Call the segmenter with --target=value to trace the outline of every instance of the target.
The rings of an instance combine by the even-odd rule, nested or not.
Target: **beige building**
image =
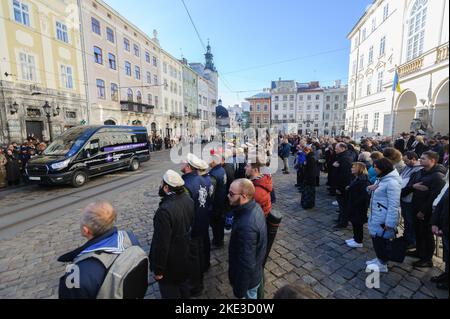
[[[88,96],[90,108],[90,124],[129,125],[142,125],[155,134],[164,134],[166,113],[164,107],[162,96],[161,63],[161,49],[158,42],[156,30],[151,38],[102,1],[98,0],[82,0],[82,13],[83,37],[87,63],[86,67],[88,82]]]
[[[47,140],[58,135],[67,128],[78,125],[83,121],[87,121],[85,87],[79,25],[79,12],[76,0],[62,0],[58,1],[42,0],[2,0],[0,6],[0,144],[14,141],[23,142],[28,136],[33,135],[41,140]],[[49,126],[48,118],[52,122]]]

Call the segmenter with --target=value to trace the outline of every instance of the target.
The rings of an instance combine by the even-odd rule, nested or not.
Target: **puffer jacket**
[[[254,198],[256,202],[260,205],[266,218],[269,213],[271,209],[271,198],[270,194],[273,190],[272,177],[269,175],[262,175],[252,180],[255,187],[255,193]]]
[[[402,180],[396,169],[385,176],[378,179],[375,184],[379,187],[371,193],[370,210],[370,215],[368,223],[369,234],[373,237],[383,237],[387,239],[391,239],[395,236],[395,232],[399,222],[399,217],[400,197],[402,186]],[[389,230],[385,232],[382,225],[389,227]]]

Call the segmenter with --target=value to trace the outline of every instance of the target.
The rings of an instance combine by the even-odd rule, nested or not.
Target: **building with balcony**
[[[271,120],[271,97],[270,90],[266,90],[263,92],[255,95],[246,99],[250,104],[250,121],[249,123],[251,128],[256,128],[254,129],[263,128],[270,128]]]
[[[346,131],[355,137],[380,134],[391,135],[410,130],[413,121],[418,118],[429,131],[445,134],[449,132],[448,117],[449,101],[448,90],[449,71],[448,66],[449,16],[449,0],[409,0],[405,1],[387,0],[376,0],[367,9],[348,36],[351,43],[348,103],[346,115]],[[396,69],[399,75],[401,89],[400,93],[392,91],[394,76]]]

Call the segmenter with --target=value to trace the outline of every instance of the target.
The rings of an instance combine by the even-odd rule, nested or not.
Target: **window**
[[[329,120],[330,118],[330,114],[326,114],[325,117],[326,120]]]
[[[140,49],[138,45],[136,44],[134,44],[134,52],[135,56],[140,57]]]
[[[116,42],[115,41],[114,32],[111,28],[107,27],[106,30],[107,36],[107,40],[112,43]]]
[[[136,95],[137,101],[137,102],[142,104],[142,95],[140,91],[137,91]]]
[[[92,27],[92,31],[97,34],[100,35],[101,35],[101,33],[100,22],[96,19],[92,17],[91,19]]]
[[[150,64],[151,62],[150,53],[146,51],[145,54],[145,56],[146,62]]]
[[[355,59],[353,62],[352,74],[355,75],[357,71],[357,62]]]
[[[290,110],[293,111],[294,111],[294,104],[292,103],[290,103]]]
[[[141,76],[140,73],[140,68],[137,66],[135,66],[135,78],[136,80],[140,80]]]
[[[267,112],[268,110],[268,106],[266,103],[264,106],[264,111]]]
[[[304,99],[303,95],[300,95],[299,98],[300,101],[303,101]]]
[[[111,83],[111,100],[114,101],[118,101],[118,85],[114,83]]]
[[[129,102],[133,102],[133,93],[132,89],[128,89],[127,94],[127,101]]]
[[[388,18],[389,14],[389,4],[387,4],[384,6],[383,15],[383,21],[384,21]]]
[[[319,115],[317,114],[316,113],[314,118],[317,122],[319,119]]]
[[[360,68],[358,69],[362,70],[364,67],[364,55],[363,53],[360,57]]]
[[[372,94],[371,90],[372,86],[372,77],[369,77],[367,80],[367,86],[366,95],[368,96]]]
[[[108,54],[109,66],[109,67],[114,70],[116,70],[116,60],[115,55],[114,55],[110,53]]]
[[[278,102],[279,100],[279,96],[275,96],[275,101]]]
[[[154,55],[153,58],[153,66],[155,66],[156,68],[157,64],[157,59]]]
[[[290,101],[294,101],[295,98],[294,95],[290,95]]]
[[[315,110],[319,110],[320,106],[319,105],[315,105]]]
[[[378,73],[377,88],[377,93],[382,92],[383,88],[383,79],[384,73],[385,72],[381,71]]]
[[[339,101],[339,96],[335,96],[335,101]]]
[[[277,115],[276,114],[274,118],[276,122],[277,121],[279,120],[279,116]]]
[[[334,106],[334,110],[338,110],[339,108],[339,104],[336,103]]]
[[[368,114],[366,114],[364,115],[363,130],[366,130],[367,132],[368,128]]]
[[[103,80],[99,79],[96,80],[97,90],[98,98],[100,99],[104,99],[106,98],[105,93],[105,82]]]
[[[124,38],[124,50],[130,52],[130,41],[126,38]]]
[[[307,98],[308,101],[311,101],[311,95],[308,95]]]
[[[286,111],[287,109],[287,103],[283,103],[283,110]]]
[[[20,61],[21,68],[22,74],[22,80],[31,81],[35,81],[37,80],[36,75],[36,69],[34,56],[28,55],[24,53],[20,53],[19,57]]]
[[[149,105],[153,105],[153,98],[152,94],[148,94],[148,103]]]
[[[279,105],[277,104],[276,103],[274,107],[277,112],[279,109]]]
[[[155,105],[153,105],[157,108],[159,105],[159,100],[158,96],[156,96],[154,97],[155,101]]]
[[[73,89],[73,75],[72,68],[68,66],[61,65],[61,78],[62,86],[68,89]]]
[[[326,104],[326,109],[328,112],[331,108],[330,104]]]
[[[131,77],[131,63],[127,61],[125,61],[125,73],[126,75]]]
[[[67,27],[65,24],[58,22],[56,22],[57,38],[57,39],[66,43],[68,43],[69,42],[68,37],[68,32]]]
[[[381,114],[377,113],[374,113],[374,124],[373,131],[378,131],[379,127],[379,115]]]
[[[366,29],[365,27],[362,31],[362,40],[363,42],[366,38]]]
[[[421,55],[423,52],[424,41],[426,21],[427,15],[427,0],[416,0],[413,7],[412,11],[408,20],[408,29],[407,52],[407,61],[414,59]]]
[[[148,72],[146,74],[147,83],[150,84],[151,84],[151,74],[152,73]]]
[[[158,76],[155,74],[154,73],[153,80],[155,85],[158,85]]]
[[[102,51],[99,47],[94,46],[94,54],[95,62],[99,64],[103,64]]]
[[[163,71],[166,75],[167,73],[167,63],[164,62],[163,65]]]
[[[310,111],[311,109],[311,105],[307,105],[307,110]]]
[[[166,79],[164,79],[164,90],[166,90],[167,92],[168,87],[168,83]]]
[[[374,48],[372,45],[369,50],[368,64],[371,65],[369,64],[373,63],[373,54]]]
[[[331,97],[329,96],[327,96],[326,99],[327,102],[330,102],[331,101]]]
[[[288,99],[288,98],[285,94],[283,97],[283,101],[287,101]]]
[[[376,18],[373,18],[372,21],[372,30],[370,31],[374,32],[376,28]]]
[[[316,95],[315,99],[318,100],[320,100],[320,95]]]
[[[13,0],[14,15],[15,21],[21,24],[28,26],[30,26],[29,8],[27,4],[21,3],[21,1],[17,0]]]
[[[383,57],[385,53],[386,37],[387,36],[384,36],[380,41],[380,50],[379,54],[381,58],[382,55]]]
[[[357,98],[361,98],[362,96],[362,89],[363,83],[364,82],[360,81],[358,87],[358,91]]]

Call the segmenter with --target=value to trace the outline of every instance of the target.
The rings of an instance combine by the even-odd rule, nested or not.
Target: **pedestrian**
[[[0,188],[3,188],[7,186],[7,172],[6,167],[7,163],[7,159],[3,153],[3,149],[1,147],[0,150]]]
[[[408,249],[412,249],[416,248],[416,238],[414,226],[415,224],[415,217],[412,204],[413,198],[413,194],[412,192],[407,195],[401,197],[401,213],[403,218],[404,224],[404,230],[403,235],[408,244]],[[412,175],[423,168],[420,164],[417,154],[411,151],[405,152],[404,159],[406,166],[401,174],[402,182],[402,193],[406,194],[405,188],[406,188]]]
[[[229,188],[235,177],[235,170],[233,164],[233,152],[230,150],[226,150],[222,155],[222,167],[224,168],[226,175],[226,185],[225,194],[228,194]],[[224,210],[225,212],[225,233],[231,233],[231,231],[233,220],[232,210],[228,200],[225,200]]]
[[[351,171],[354,177],[347,190],[348,196],[348,200],[346,209],[348,216],[353,228],[353,238],[345,241],[348,247],[355,248],[363,248],[363,230],[364,226],[367,222],[367,215],[370,197],[367,191],[367,188],[370,184],[368,180],[368,174],[366,164],[361,162],[353,163]]]
[[[252,182],[247,179],[238,179],[231,184],[228,196],[231,205],[234,209],[234,213],[235,219],[231,235],[229,247],[229,278],[235,297],[240,298],[253,299],[257,299],[257,292],[263,278],[263,264],[266,252],[267,240],[267,236],[266,221],[262,209],[254,200],[255,188]]]
[[[449,269],[449,175],[447,172],[446,179],[446,183],[441,192],[436,199],[433,204],[434,210],[431,221],[432,227],[432,231],[435,236],[440,236],[442,237],[444,261],[445,261],[445,271],[443,274],[431,278],[431,281],[437,284],[438,289],[448,290],[449,278],[448,279]]]
[[[202,294],[204,288],[203,283],[203,270],[205,258],[204,253],[204,239],[209,228],[209,209],[207,205],[208,195],[208,186],[203,178],[199,175],[198,170],[202,168],[201,160],[193,154],[189,153],[187,156],[186,160],[183,164],[182,171],[184,175],[182,177],[185,183],[185,187],[187,190],[194,203],[195,214],[194,223],[191,230],[190,247],[190,292],[191,296],[196,297]]]
[[[6,167],[6,171],[8,186],[19,185],[20,183],[21,176],[19,159],[17,157],[14,153],[11,149],[11,148],[7,150],[6,158],[7,162],[5,166]]]
[[[226,187],[227,189],[227,176],[225,171],[221,164],[222,164],[222,158],[219,154],[215,153],[211,157],[209,164],[211,168],[209,173],[215,181],[215,193],[213,201],[213,213],[210,219],[210,224],[212,229],[213,235],[212,246],[213,244],[213,249],[221,249],[224,245],[225,217]]]
[[[424,137],[421,135],[417,135],[414,142],[411,146],[411,148],[410,150],[415,152],[418,156],[420,158],[422,154],[428,150],[428,148],[425,144],[424,141]]]
[[[71,263],[66,269],[65,275],[59,279],[59,299],[107,299],[112,298],[135,299],[144,297],[148,287],[148,259],[145,253],[140,247],[139,242],[132,232],[119,230],[114,226],[117,216],[114,208],[109,202],[99,201],[88,205],[81,214],[81,235],[89,240],[80,247],[58,258],[58,262]]]
[[[433,267],[432,259],[435,248],[435,243],[430,223],[432,212],[433,202],[439,194],[445,183],[445,178],[446,171],[444,167],[438,163],[438,154],[431,151],[424,152],[420,159],[420,163],[423,167],[423,169],[413,174],[410,179],[407,186],[402,190],[402,197],[412,193],[412,208],[415,218],[414,222],[416,238],[416,251],[408,251],[407,255],[419,259],[412,265],[417,268]]]
[[[312,150],[311,146],[306,146],[302,149],[306,156],[306,160],[304,166],[304,184],[301,197],[301,206],[306,210],[311,209],[315,207],[316,183],[316,171],[317,163]]]
[[[367,188],[371,191],[370,210],[370,215],[368,223],[369,234],[372,238],[373,245],[377,258],[367,262],[367,270],[371,271],[388,272],[388,268],[387,263],[389,259],[387,252],[387,246],[389,241],[395,237],[399,219],[400,198],[401,188],[401,178],[397,171],[393,167],[392,162],[385,158],[374,161],[374,168],[377,173],[378,178],[376,183]]]
[[[341,142],[337,144],[335,149],[336,155],[336,160],[333,165],[335,171],[334,176],[334,186],[336,190],[336,196],[339,207],[339,215],[335,229],[342,229],[348,227],[348,217],[346,214],[345,209],[347,205],[348,193],[347,195],[346,187],[350,185],[352,179],[351,168],[353,160],[352,154],[347,150],[347,144]]]
[[[373,168],[373,163],[378,160],[384,157],[382,153],[378,151],[373,151],[370,156],[372,163],[368,170],[368,176],[370,184],[375,184],[377,178],[377,174],[374,167]]]
[[[154,273],[163,299],[186,299],[190,297],[190,289],[188,280],[189,276],[189,250],[190,230],[194,222],[194,217],[195,213],[193,201],[185,191],[184,187],[185,183],[181,176],[172,170],[169,170],[164,174],[159,191],[161,201],[153,219],[154,231],[149,255],[150,261],[150,268]]]
[[[398,172],[400,175],[406,166],[403,160],[402,153],[398,150],[394,148],[385,148],[383,151],[383,156],[391,161],[394,167]]]
[[[283,161],[284,166],[283,171],[282,169],[283,174],[289,174],[289,157],[291,152],[291,148],[292,146],[289,142],[287,138],[285,138],[284,137],[283,142],[280,146],[279,154]]]

